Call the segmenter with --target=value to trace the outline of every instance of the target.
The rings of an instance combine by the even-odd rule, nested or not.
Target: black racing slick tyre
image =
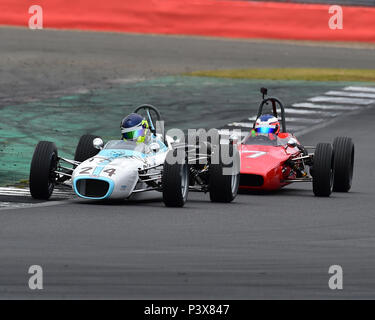
[[[170,150],[167,155],[166,160],[163,167],[162,180],[162,186],[163,200],[164,204],[168,207],[183,207],[187,200],[189,188],[189,169],[187,161],[181,161],[185,163],[172,162],[171,158],[176,156],[177,150]]]
[[[83,162],[92,157],[93,157],[99,153],[99,150],[94,147],[93,144],[93,140],[99,136],[92,135],[86,134],[88,135],[83,135],[80,139],[75,152],[74,160],[79,162]]]
[[[51,197],[54,189],[56,177],[55,170],[57,169],[58,161],[58,152],[55,144],[51,142],[42,141],[37,144],[35,149],[31,164],[30,171],[30,179],[29,177],[30,191],[31,195],[34,199],[47,200]]]
[[[334,159],[334,166],[335,170],[334,175],[334,180],[333,191],[338,192],[348,192],[351,188],[353,175],[354,163],[354,145],[352,139],[348,137],[336,137],[333,143]]]
[[[334,174],[333,165],[334,157],[332,145],[328,143],[319,143],[316,147],[313,160],[313,191],[315,196],[322,197],[328,197],[332,194]]]
[[[237,195],[239,186],[239,178],[240,158],[238,150],[232,144],[224,146],[220,145],[215,146],[211,159],[212,162],[216,160],[213,159],[219,159],[219,163],[211,163],[209,167],[209,188],[210,200],[213,202],[217,202],[228,203],[233,201]],[[223,148],[228,146],[229,150],[230,161],[224,161],[230,163],[224,163],[221,152],[221,148]],[[214,154],[216,152],[220,152],[216,158]]]

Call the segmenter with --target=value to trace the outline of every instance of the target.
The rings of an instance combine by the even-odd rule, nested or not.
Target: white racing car
[[[163,133],[157,133],[154,124],[161,119],[159,111],[151,105],[141,105],[133,112],[138,113],[143,112],[148,119],[152,135],[152,142],[148,144],[117,140],[108,141],[105,145],[99,137],[87,135],[81,137],[76,150],[74,160],[59,157],[56,146],[53,142],[42,141],[37,144],[31,163],[30,174],[30,192],[33,198],[46,200],[50,198],[56,185],[67,186],[71,185],[76,195],[82,198],[95,200],[114,199],[142,199],[155,197],[155,192],[160,199],[161,195],[166,206],[175,207],[182,207],[186,202],[189,190],[196,191],[209,192],[211,201],[216,202],[230,202],[236,197],[239,183],[238,150],[232,145],[233,162],[224,164],[220,157],[214,157],[220,160],[216,163],[210,160],[222,149],[220,143],[215,146],[209,146],[205,154],[195,152],[191,154],[189,150],[196,149],[197,145],[190,145],[177,142]],[[182,147],[186,155],[183,162],[166,161],[174,157]],[[226,168],[231,168],[231,174],[224,174]]]

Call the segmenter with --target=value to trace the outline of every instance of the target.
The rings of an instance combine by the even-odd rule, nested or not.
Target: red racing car
[[[253,129],[243,140],[239,147],[241,158],[240,181],[240,189],[257,190],[276,190],[295,182],[312,182],[314,196],[327,197],[334,191],[339,192],[347,192],[351,189],[354,161],[354,145],[351,138],[345,137],[335,137],[333,144],[327,143],[320,143],[315,147],[302,146],[294,135],[287,132],[286,127],[284,104],[278,99],[273,97],[265,98],[268,89],[262,88],[263,100],[260,105]],[[271,114],[264,114],[263,110],[266,106],[271,107]],[[310,154],[307,150],[315,151]],[[280,121],[278,115],[278,110],[280,114]]]

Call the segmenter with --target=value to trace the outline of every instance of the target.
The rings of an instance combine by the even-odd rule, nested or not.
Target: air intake
[[[264,184],[264,180],[263,176],[259,175],[251,174],[241,174],[240,177],[240,186],[259,187],[260,187]]]
[[[102,198],[106,196],[109,190],[110,186],[108,182],[103,180],[95,179],[81,179],[76,182],[76,187],[77,191],[81,196],[89,198]]]

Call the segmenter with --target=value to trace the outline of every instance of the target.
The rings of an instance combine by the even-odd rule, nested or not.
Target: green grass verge
[[[185,74],[189,76],[210,77],[244,79],[257,79],[280,80],[294,80],[317,81],[338,81],[375,82],[375,69],[332,69],[310,68],[268,68],[264,69],[243,69],[198,71]]]

